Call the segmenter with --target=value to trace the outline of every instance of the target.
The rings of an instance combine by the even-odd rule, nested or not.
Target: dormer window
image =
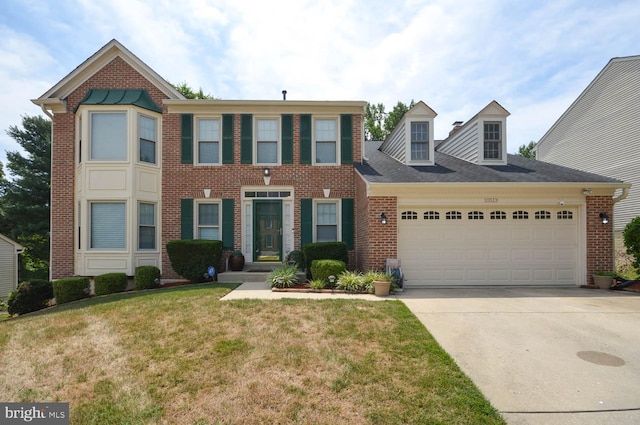
[[[419,122],[411,122],[411,161],[425,161],[429,159],[429,148],[428,144],[429,140],[429,123],[421,121]]]
[[[492,121],[488,122],[484,122],[484,160],[502,160],[502,127],[500,122],[495,122]]]

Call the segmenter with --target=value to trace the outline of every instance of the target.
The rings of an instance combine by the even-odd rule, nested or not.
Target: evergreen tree
[[[0,232],[17,241],[24,246],[23,267],[32,271],[43,271],[48,269],[49,253],[50,197],[51,131],[51,122],[42,116],[23,116],[21,128],[10,126],[6,133],[22,147],[24,154],[19,151],[7,152],[7,168],[12,178],[4,178],[0,171]]]
[[[534,151],[532,150],[536,147],[536,142],[530,140],[529,144],[524,144],[520,146],[518,150],[517,155],[522,156],[527,158],[536,159],[536,155]]]

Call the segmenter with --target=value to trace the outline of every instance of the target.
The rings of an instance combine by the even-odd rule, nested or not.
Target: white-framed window
[[[493,220],[506,220],[507,218],[506,212],[504,211],[492,211],[490,214],[490,219]]]
[[[447,220],[461,220],[462,218],[462,213],[459,211],[448,211],[447,213],[446,211],[445,218]]]
[[[529,219],[529,214],[527,211],[519,210],[518,211],[514,211],[512,214],[512,218],[515,220],[525,220]]]
[[[423,218],[425,220],[439,220],[440,218],[440,213],[436,211],[426,211],[425,213],[424,211]]]
[[[539,211],[536,211],[535,214],[535,219],[538,220],[550,220],[551,218],[551,212],[543,210]]]
[[[138,208],[138,250],[156,250],[156,206],[152,203],[144,203],[140,202]]]
[[[315,242],[333,242],[340,241],[339,219],[340,215],[339,201],[336,200],[332,201],[317,201],[314,208],[315,228]]]
[[[502,126],[501,122],[495,121],[486,121],[484,124],[484,160],[502,160]]]
[[[483,220],[484,218],[484,213],[480,211],[472,211],[468,212],[468,219],[471,220]]]
[[[221,219],[220,214],[221,210],[220,203],[216,202],[198,202],[197,204],[195,221],[196,225],[196,235],[198,239],[217,240],[221,240]]]
[[[256,164],[278,164],[279,160],[279,120],[275,118],[257,118],[255,123],[256,129],[255,133],[256,135]]]
[[[127,112],[91,112],[90,135],[90,160],[95,161],[127,161]]]
[[[196,118],[196,125],[197,149],[197,164],[220,164],[220,152],[221,148],[220,139],[220,118]]]
[[[425,121],[412,121],[410,124],[410,131],[411,161],[425,161],[429,160],[429,123]]]
[[[403,211],[401,214],[401,220],[417,220],[418,216],[417,212],[413,211]]]
[[[315,140],[314,150],[315,162],[317,164],[338,164],[338,122],[337,118],[319,118],[315,120],[315,128],[314,132]]]
[[[126,248],[126,202],[90,202],[90,248],[97,250],[122,250]]]
[[[152,164],[156,164],[156,159],[157,121],[156,119],[145,115],[139,114],[138,121],[139,149],[139,161]]]

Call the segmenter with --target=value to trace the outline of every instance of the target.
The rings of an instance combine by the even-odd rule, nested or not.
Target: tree
[[[530,143],[521,145],[518,150],[517,155],[522,156],[527,158],[536,159],[536,155],[534,151],[535,145],[536,147],[536,142],[532,141],[528,142]]]
[[[383,103],[374,104],[368,103],[365,110],[365,140],[384,140],[388,134],[383,129],[384,122],[386,117],[385,108]]]
[[[413,99],[409,105],[409,106],[399,101],[394,107],[391,112],[389,112],[386,118],[384,125],[384,129],[387,136],[392,132],[401,120],[405,113],[415,105],[415,103]]]
[[[23,267],[31,271],[46,271],[48,267],[49,254],[50,174],[51,150],[51,122],[42,116],[23,116],[21,129],[16,126],[10,126],[6,133],[22,147],[26,155],[17,151],[7,152],[7,168],[12,175],[12,179],[0,178],[0,232],[24,245]]]
[[[196,93],[186,82],[182,82],[176,85],[172,84],[174,88],[184,96],[188,99],[216,99],[212,94],[206,94],[205,95],[201,87]]]

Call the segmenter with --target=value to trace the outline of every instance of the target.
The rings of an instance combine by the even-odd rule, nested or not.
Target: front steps
[[[282,266],[282,263],[261,263],[259,264],[245,264],[245,265],[242,271],[228,271],[218,274],[217,278],[218,282],[227,283],[263,282],[265,283],[266,287],[270,287],[266,282],[267,277],[272,270],[281,266]],[[298,278],[300,282],[306,282],[306,276],[305,272],[298,272]]]

